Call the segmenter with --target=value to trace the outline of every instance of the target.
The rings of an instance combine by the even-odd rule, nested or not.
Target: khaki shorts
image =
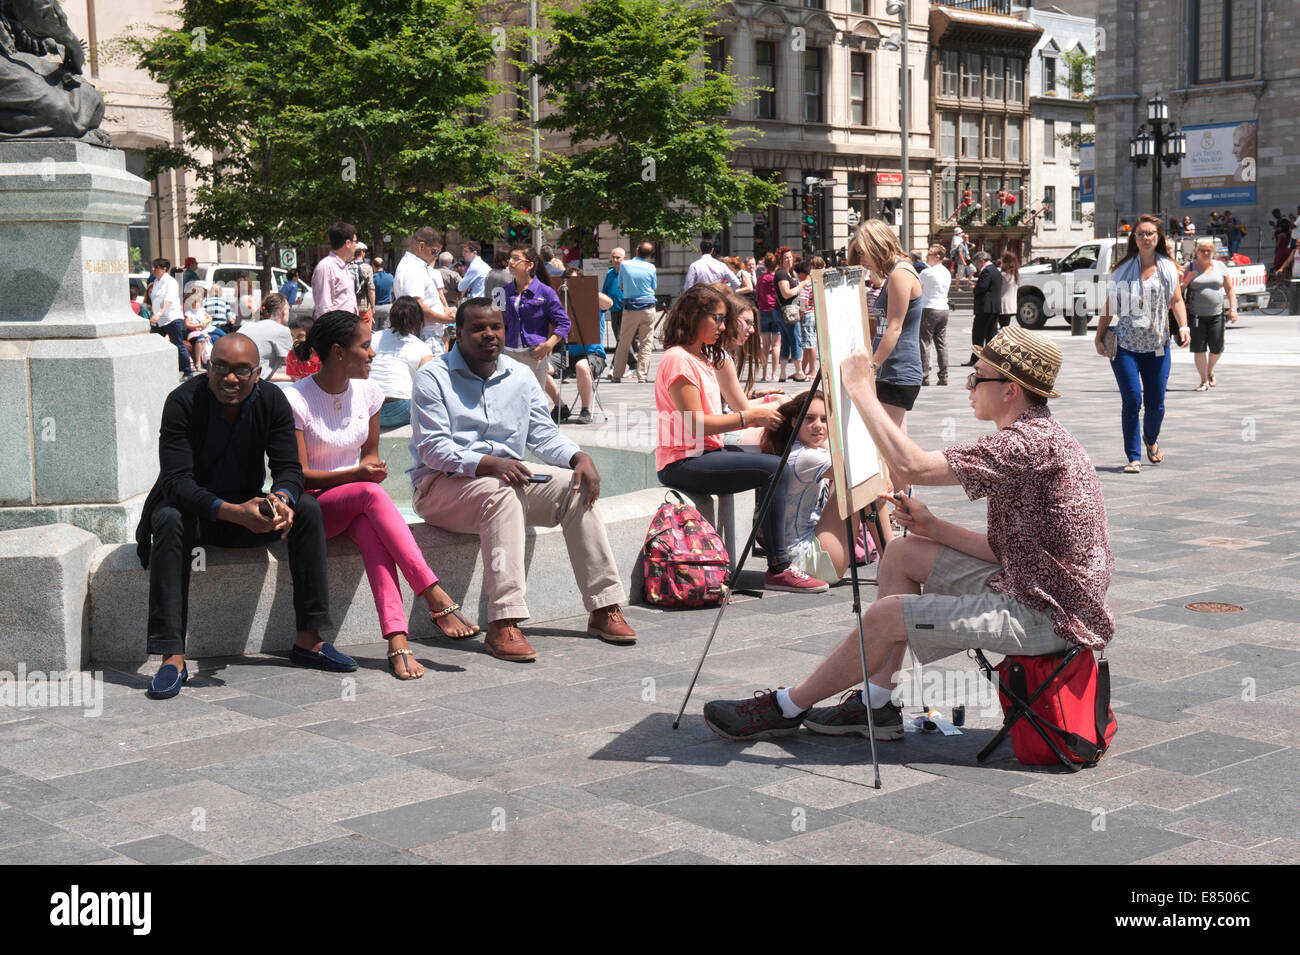
[[[971,648],[980,648],[1002,655],[1036,656],[1063,652],[1071,646],[1055,633],[1050,614],[1035,610],[1008,596],[988,588],[987,581],[1001,571],[1001,567],[946,547],[941,547],[931,572],[924,583],[922,595],[902,595],[904,622],[910,645],[919,662],[925,664]]]

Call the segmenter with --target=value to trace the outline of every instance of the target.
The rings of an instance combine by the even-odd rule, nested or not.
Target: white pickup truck
[[[1128,239],[1102,238],[1083,243],[1055,262],[1021,267],[1017,302],[1017,318],[1020,325],[1030,329],[1042,328],[1050,318],[1060,318],[1069,323],[1073,316],[1086,316],[1089,321],[1096,319],[1104,303],[1108,279],[1117,255],[1122,256],[1127,248]],[[1266,266],[1259,264],[1246,266],[1229,266],[1229,275],[1234,283],[1239,308],[1243,310],[1261,308],[1268,304]]]

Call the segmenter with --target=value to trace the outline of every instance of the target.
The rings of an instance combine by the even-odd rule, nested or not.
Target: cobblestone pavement
[[[852,623],[847,585],[820,596],[780,594],[738,600],[727,612],[679,731],[670,725],[716,612],[628,611],[641,639],[635,647],[612,647],[585,636],[583,616],[527,628],[541,656],[533,666],[502,663],[482,653],[480,640],[418,644],[426,678],[402,685],[386,674],[382,643],[356,650],[362,668],[349,679],[291,668],[283,656],[202,660],[191,683],[175,701],[151,703],[141,692],[157,661],[137,672],[106,669],[102,716],[64,708],[0,709],[0,863],[430,862],[872,862],[1279,863],[1300,861],[1300,759],[1300,572],[1300,502],[1296,318],[1248,318],[1230,332],[1216,390],[1198,394],[1189,355],[1176,355],[1162,440],[1165,463],[1123,475],[1117,389],[1087,340],[1052,330],[1067,356],[1053,410],[1087,447],[1103,481],[1117,566],[1109,596],[1119,624],[1110,652],[1119,733],[1101,765],[1074,775],[1019,766],[1005,747],[988,766],[973,759],[1000,720],[966,659],[958,656],[930,668],[922,685],[969,709],[964,736],[913,735],[879,748],[883,789],[874,790],[866,741],[801,734],[778,742],[730,743],[713,737],[699,715],[704,701],[798,681]],[[971,417],[956,368],[952,388],[924,388],[909,429],[926,448],[973,439],[988,428]],[[985,512],[953,488],[921,493],[940,515],[980,526]],[[604,387],[604,404],[648,401],[649,387]],[[953,363],[965,359],[969,315],[952,323]],[[1206,615],[1185,608],[1196,600],[1238,604],[1242,613]]]

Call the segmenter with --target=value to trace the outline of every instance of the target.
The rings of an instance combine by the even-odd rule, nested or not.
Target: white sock
[[[793,704],[790,698],[789,690],[785,688],[777,689],[775,696],[777,704],[783,716],[788,719],[795,718],[805,711]]]
[[[873,709],[878,709],[888,703],[892,698],[892,690],[887,688],[881,687],[873,683],[868,683],[867,697],[863,700]]]

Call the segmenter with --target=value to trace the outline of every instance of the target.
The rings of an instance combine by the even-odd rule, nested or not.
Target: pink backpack
[[[686,503],[675,490],[667,493],[677,499],[676,505],[666,498],[650,524],[643,547],[643,568],[645,601],[650,604],[665,607],[688,608],[721,605],[724,592],[724,584],[729,566],[729,557],[721,538],[709,522],[692,506]]]

